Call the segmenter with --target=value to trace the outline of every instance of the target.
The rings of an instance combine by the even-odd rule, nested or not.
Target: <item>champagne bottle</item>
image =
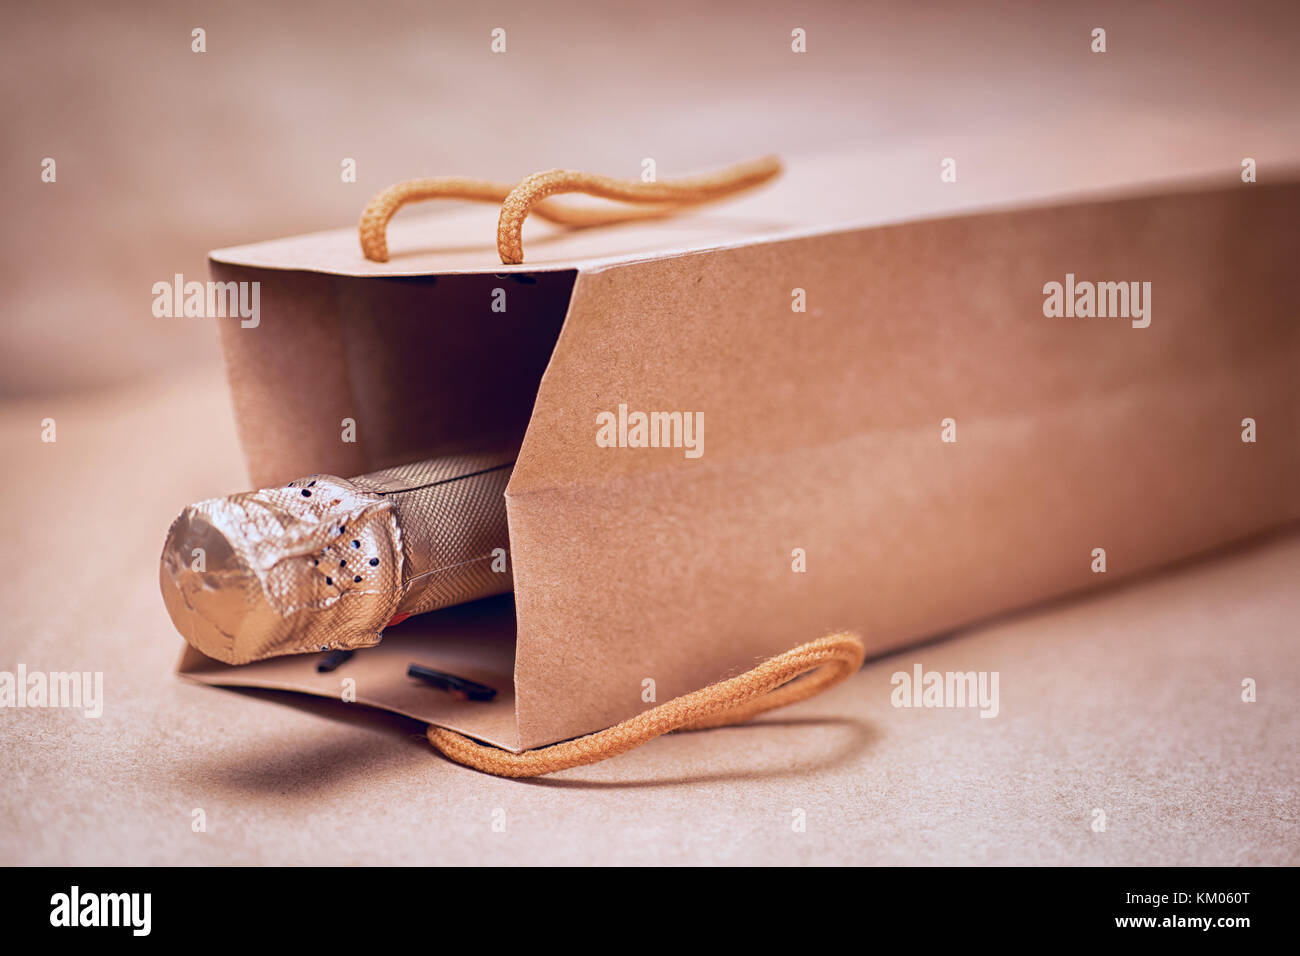
[[[515,460],[513,451],[448,455],[347,479],[317,473],[286,485],[203,501],[186,507],[171,525],[161,558],[160,581],[165,603],[174,625],[190,644],[205,655],[234,665],[279,655],[362,648],[379,643],[384,628],[413,615],[512,590],[504,492]]]

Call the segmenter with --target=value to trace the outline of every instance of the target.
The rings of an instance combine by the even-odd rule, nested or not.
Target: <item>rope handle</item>
[[[459,733],[430,725],[426,734],[433,747],[453,761],[486,773],[513,778],[533,777],[601,761],[630,750],[664,734],[677,730],[696,730],[742,723],[764,712],[807,699],[845,680],[861,667],[866,651],[859,636],[846,631],[808,642],[771,658],[742,674],[673,699],[602,731],[519,754],[479,743]],[[817,671],[811,677],[794,680],[810,671]]]
[[[779,175],[783,166],[773,155],[737,164],[708,174],[667,182],[645,182],[618,179],[586,172],[556,169],[532,174],[514,185],[459,176],[416,179],[395,184],[375,195],[364,209],[359,222],[360,245],[366,258],[381,263],[390,259],[385,232],[394,214],[405,204],[439,198],[451,198],[501,203],[497,237],[498,251],[503,264],[523,263],[522,226],[530,212],[557,224],[580,228],[670,216],[683,209],[718,200],[755,187]],[[557,204],[547,197],[564,193],[582,193],[619,202],[649,204],[649,208],[604,209]]]

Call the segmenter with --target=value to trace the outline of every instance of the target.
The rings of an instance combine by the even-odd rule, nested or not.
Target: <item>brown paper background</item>
[[[504,179],[554,165],[636,174],[642,156],[658,157],[661,175],[722,165],[744,155],[817,156],[849,146],[899,158],[863,166],[859,186],[887,208],[931,181],[936,155],[960,157],[959,196],[1028,157],[1015,173],[1066,191],[1098,164],[1131,163],[1159,181],[1180,157],[1235,184],[1241,156],[1256,155],[1267,184],[1299,131],[1295,4],[1181,2],[966,5],[855,3],[799,5],[813,53],[799,61],[788,55],[790,7],[674,2],[600,10],[575,2],[434,7],[424,3],[134,3],[129,18],[113,7],[64,1],[8,9],[0,35],[6,227],[0,235],[1,520],[9,559],[0,578],[2,667],[104,669],[109,702],[103,721],[36,710],[0,713],[0,862],[11,863],[822,863],[1295,864],[1296,852],[1297,547],[1289,538],[1092,596],[990,621],[869,666],[847,684],[752,727],[673,737],[603,765],[527,785],[487,778],[431,757],[415,723],[287,694],[218,692],[174,678],[178,643],[156,593],[157,552],[168,522],[185,502],[247,486],[212,322],[151,317],[149,286],[178,272],[203,279],[209,249],[347,225],[371,192],[413,174],[467,171]],[[933,669],[1002,669],[1004,715],[986,722],[967,712],[893,710],[887,676],[918,661]],[[399,227],[448,214],[475,220],[457,245],[490,257],[491,210],[403,213]],[[511,30],[511,55],[490,60],[485,37],[498,16]],[[1086,54],[1087,31],[1106,25],[1111,52]],[[38,181],[43,155],[59,158],[58,187]],[[210,53],[189,54],[189,30],[207,26]],[[1239,702],[1240,677],[1260,680],[1258,704]],[[38,442],[42,417],[59,419],[59,444]],[[341,157],[358,158],[359,183],[338,182]],[[1109,834],[1087,829],[1097,805],[1111,812]],[[192,808],[207,808],[208,834],[190,831]],[[790,833],[790,810],[808,811],[808,833]],[[507,810],[507,834],[490,831],[495,807]]]

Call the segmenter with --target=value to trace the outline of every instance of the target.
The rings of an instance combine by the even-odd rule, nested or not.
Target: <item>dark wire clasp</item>
[[[408,676],[420,679],[435,687],[447,691],[453,695],[478,701],[492,700],[498,694],[494,688],[416,663],[411,663],[408,668]]]

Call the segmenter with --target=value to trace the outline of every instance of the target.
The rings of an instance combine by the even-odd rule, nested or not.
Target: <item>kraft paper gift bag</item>
[[[1039,147],[1057,163],[995,164],[991,144],[956,183],[943,180],[934,154],[918,146],[788,159],[786,175],[759,193],[658,221],[574,232],[529,220],[523,265],[501,265],[494,248],[496,210],[448,204],[401,212],[388,228],[389,262],[363,259],[355,228],[217,251],[210,257],[213,280],[261,283],[257,324],[226,321],[220,330],[252,486],[273,486],[313,472],[350,476],[491,440],[521,445],[506,493],[513,594],[411,618],[335,672],[320,673],[309,655],[227,667],[188,650],[180,671],[204,683],[282,688],[338,698],[343,677],[354,679],[357,700],[459,731],[513,752],[606,728],[646,709],[648,680],[659,702],[700,688],[801,642],[849,628],[876,654],[1015,607],[1119,580],[1300,518],[1294,487],[1300,459],[1300,296],[1293,275],[1299,251],[1300,177],[1273,164],[1267,181],[1247,184],[1214,156],[1196,166],[1142,143],[1106,164],[1069,172],[1086,190],[1061,197],[1059,143]],[[688,443],[639,448],[625,438],[636,413],[674,413],[699,425]],[[420,661],[499,690],[493,702],[457,700],[406,677],[407,663]]]

